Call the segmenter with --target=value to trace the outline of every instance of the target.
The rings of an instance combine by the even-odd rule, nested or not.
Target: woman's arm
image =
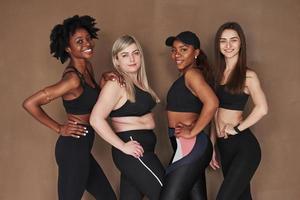
[[[98,99],[92,111],[90,118],[90,123],[97,133],[106,141],[116,148],[127,154],[131,155],[135,157],[140,157],[143,153],[143,149],[140,144],[136,141],[131,141],[124,143],[114,132],[106,120],[110,113],[118,104],[122,99],[126,98],[126,94],[125,89],[120,87],[120,85],[116,82],[111,81],[107,81],[102,89]]]
[[[217,156],[216,147],[215,145],[217,137],[216,126],[214,120],[212,120],[210,124],[211,124],[210,129],[210,139],[212,143],[213,147],[213,151],[212,158],[210,162],[210,164],[211,168],[215,170],[220,168],[219,162]]]
[[[183,128],[175,129],[178,137],[183,136],[181,137],[190,138],[194,137],[202,131],[211,120],[213,117],[215,113],[218,106],[218,100],[212,89],[210,87],[206,82],[200,70],[193,68],[189,70],[188,70],[185,75],[186,86],[192,91],[192,93],[196,95],[203,104],[203,106],[199,116],[197,120],[191,130],[189,131],[188,132],[187,128],[185,132]]]
[[[210,125],[210,129],[209,134],[210,132],[210,138],[213,146],[214,148],[217,138],[217,128],[214,120],[211,120]],[[214,114],[215,117],[213,118],[216,118],[217,112],[216,110],[215,116]]]
[[[237,127],[240,131],[242,131],[250,127],[256,123],[264,116],[268,113],[268,107],[266,98],[264,93],[261,87],[260,82],[255,72],[253,71],[247,70],[246,86],[253,101],[254,105],[254,107],[251,112],[246,118],[246,119],[241,122]],[[226,125],[225,132],[232,135],[237,134],[232,125]]]
[[[124,87],[125,85],[125,81],[122,75],[120,74],[116,71],[110,71],[102,73],[99,84],[101,89],[105,84],[108,80],[113,81],[117,80],[121,87]]]
[[[79,137],[79,135],[85,135],[85,131],[84,127],[76,124],[76,122],[70,121],[66,124],[62,125],[53,119],[42,109],[42,105],[48,104],[53,100],[65,94],[71,90],[76,88],[80,86],[80,81],[76,75],[72,73],[68,73],[62,80],[55,84],[47,87],[37,92],[31,96],[26,99],[23,103],[23,108],[29,113],[37,120],[41,123],[58,133],[64,136],[68,136]]]

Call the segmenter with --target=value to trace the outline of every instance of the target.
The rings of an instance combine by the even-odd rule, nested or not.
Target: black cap
[[[165,44],[168,46],[172,46],[174,41],[177,40],[179,40],[186,44],[191,45],[196,49],[200,49],[200,41],[196,34],[190,31],[185,31],[180,33],[176,36],[171,36],[166,39]]]

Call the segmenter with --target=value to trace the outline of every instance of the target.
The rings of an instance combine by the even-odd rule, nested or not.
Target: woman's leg
[[[114,192],[107,178],[99,165],[92,155],[91,153],[90,155],[90,161],[89,174],[86,186],[87,191],[93,195],[96,199],[97,200],[103,200],[101,199],[110,200],[116,200],[116,197]]]
[[[203,200],[207,199],[207,190],[206,185],[205,170],[203,170],[198,179],[194,185],[191,191],[189,196],[189,200]]]
[[[203,199],[207,199],[206,193],[205,174],[205,169],[209,163],[212,153],[212,146],[210,141],[208,137],[204,133],[200,133],[197,137],[191,152],[187,155],[179,159],[178,158],[180,154],[176,148],[177,151],[173,157],[173,162],[167,169],[167,174],[165,178],[164,186],[161,193],[160,200],[170,200],[168,199],[177,200],[185,200],[190,199],[194,200]],[[178,145],[172,145],[180,148],[181,143],[176,144]]]
[[[65,137],[61,136],[58,140],[56,146],[56,158],[58,166],[58,194],[60,200],[80,200],[83,194],[85,189],[85,185],[87,181],[89,172],[89,165],[90,161],[89,154],[89,147],[88,136],[82,137],[80,139],[69,137]]]
[[[201,173],[205,170],[206,166],[199,164],[201,161],[197,162],[194,162],[194,163],[182,166],[168,174],[165,178],[165,180],[163,188],[161,192],[160,200],[187,200],[189,199],[194,200],[198,199],[205,200],[207,199],[206,194],[206,190],[204,193],[202,186],[196,184],[199,179]]]
[[[125,175],[123,174],[121,174],[120,189],[120,200],[141,200],[143,196],[143,195],[133,183],[129,181]]]
[[[259,145],[256,139],[248,128],[241,133],[235,136],[233,136],[227,139],[218,139],[218,145],[221,156],[221,161],[224,178],[224,180],[218,193],[217,198],[219,200],[245,200],[251,199],[250,185],[250,181],[254,174],[260,162],[261,158],[261,153]]]
[[[56,146],[56,158],[58,166],[59,172],[58,183],[58,187],[59,199],[68,200],[81,200],[85,189],[86,189],[97,199],[110,199],[115,200],[116,198],[112,189],[105,175],[100,167],[96,161],[93,157],[90,152],[93,145],[94,137],[94,133],[93,129],[89,126],[87,126],[88,134],[85,136],[78,139],[70,137],[65,137],[61,136],[58,140]]]
[[[129,131],[123,132],[118,134],[121,139],[126,142],[132,139],[137,141],[144,147],[144,153],[140,160],[133,157],[125,154],[117,149],[113,148],[113,158],[116,165],[121,172],[122,176],[121,180],[122,184],[121,192],[120,197],[123,200],[130,200],[133,198],[139,198],[138,192],[143,195],[147,196],[151,200],[158,200],[161,188],[161,185],[164,174],[164,169],[160,161],[154,152],[154,148],[156,141],[155,135],[152,131],[148,130],[136,130],[134,131]],[[128,196],[129,191],[134,191],[135,197],[129,198]]]

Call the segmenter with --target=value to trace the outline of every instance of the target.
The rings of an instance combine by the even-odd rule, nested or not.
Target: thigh
[[[56,148],[56,157],[58,165],[58,187],[59,199],[70,200],[80,200],[83,194],[88,177],[89,171],[89,152],[88,145],[85,145],[84,141],[73,140],[73,138],[60,138],[57,143]]]
[[[189,200],[207,200],[207,195],[206,184],[205,171],[203,171],[200,175],[198,179],[194,185],[191,191],[190,190]]]
[[[185,200],[188,198],[193,187],[197,181],[199,179],[200,175],[205,168],[204,169],[199,166],[199,163],[191,163],[180,167],[174,170],[170,173],[166,175],[164,182],[164,185],[161,192],[160,200]],[[198,192],[198,189],[197,191],[196,187],[194,192]],[[192,195],[196,196],[198,195],[194,194]]]
[[[230,139],[225,139],[222,138],[218,139],[217,143],[220,154],[220,159],[222,168],[222,172],[224,177],[226,176],[229,169],[238,151],[237,146],[237,145],[231,142]]]
[[[246,189],[244,190],[239,198],[239,200],[252,200],[251,192],[250,183],[246,186]]]
[[[143,196],[141,192],[139,191],[137,187],[130,182],[124,174],[121,174],[120,189],[120,200],[141,200]]]
[[[133,186],[141,193],[147,196],[151,200],[155,200],[159,198],[161,187],[160,182],[162,182],[164,171],[163,167],[156,155],[152,152],[145,152],[142,158],[141,156],[141,161],[131,156],[126,155],[118,150],[114,149],[113,154],[114,161],[116,165],[121,172],[131,184]]]
[[[185,200],[190,196],[196,199],[206,198],[205,175],[205,169],[208,165],[211,159],[212,151],[212,146],[210,142],[206,135],[202,135],[199,140],[197,140],[195,145],[191,153],[187,156],[177,161],[171,165],[167,169],[167,173],[165,180],[164,186],[161,193],[161,199],[166,200],[172,199]],[[198,159],[188,159],[193,156]],[[199,180],[199,184],[195,183]]]
[[[97,162],[92,155],[91,153],[90,156],[90,162],[89,173],[87,182],[86,187],[87,191],[93,195],[97,200],[99,199],[116,200],[116,197],[114,192],[108,180],[103,171]]]
[[[221,186],[220,190],[218,194],[217,199],[221,199],[228,200],[226,199],[234,200],[238,200],[245,190],[246,192],[248,187],[250,188],[250,181],[254,174],[259,164],[260,158],[260,152],[254,152],[253,153],[251,149],[245,150],[246,151],[240,149],[240,150],[232,161],[227,168],[227,171],[225,175],[224,173],[224,180]],[[249,195],[251,196],[249,188]]]

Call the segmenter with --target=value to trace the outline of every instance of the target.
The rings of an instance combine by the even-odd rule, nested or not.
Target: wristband
[[[241,124],[237,124],[237,125],[233,127],[234,129],[237,133],[241,133],[241,132],[238,128],[238,126]]]

